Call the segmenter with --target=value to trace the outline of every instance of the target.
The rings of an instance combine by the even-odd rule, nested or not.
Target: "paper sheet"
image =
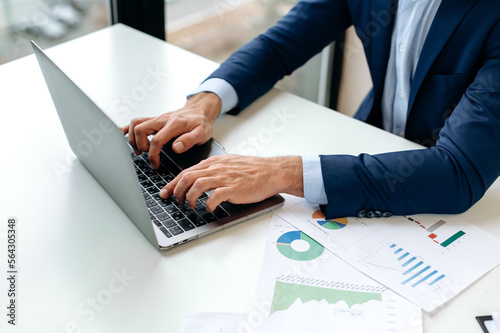
[[[297,229],[276,216],[273,215],[256,293],[256,306],[254,313],[266,313],[270,316],[259,326],[251,327],[256,332],[404,332],[422,332],[421,312],[419,308],[383,286],[364,275],[331,253],[321,245]]]
[[[280,210],[277,214],[284,220],[301,230],[357,269],[386,286],[425,310],[431,311],[442,305],[480,277],[500,263],[500,240],[470,224],[454,216],[430,215],[366,219],[354,218],[343,218],[332,220],[326,220],[317,207],[308,204],[303,200]]]

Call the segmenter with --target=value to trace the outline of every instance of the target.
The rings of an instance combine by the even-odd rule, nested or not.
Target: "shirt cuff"
[[[212,78],[205,81],[201,84],[186,97],[188,98],[198,93],[203,92],[211,92],[217,95],[221,99],[222,105],[220,113],[224,114],[237,106],[238,102],[238,97],[236,92],[232,85],[226,81],[222,79],[218,78]]]
[[[311,204],[326,205],[328,202],[325,191],[321,166],[320,158],[316,156],[302,156],[303,170],[303,176],[304,196],[307,202]]]

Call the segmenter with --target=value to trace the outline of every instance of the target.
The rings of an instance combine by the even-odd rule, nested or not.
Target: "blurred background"
[[[43,47],[49,47],[102,28],[109,25],[108,9],[106,0],[78,0],[56,1],[30,0],[0,0],[0,64],[7,62],[32,53],[29,41],[34,38]]]
[[[168,42],[220,63],[241,46],[271,26],[291,9],[297,0],[164,0],[165,38]],[[29,41],[33,38],[43,49],[109,26],[113,17],[112,8],[119,0],[0,0],[0,64],[5,63],[32,53]],[[278,87],[320,104],[331,106],[329,81],[331,81],[333,48],[329,48],[312,59],[302,68],[279,83]],[[369,76],[359,83],[344,77],[337,83],[340,96],[335,96],[334,108],[341,108],[343,113],[352,114],[370,87]],[[351,47],[347,61],[340,61],[337,67],[344,67],[343,63],[350,65],[350,76],[359,76],[358,69],[365,70],[364,56],[359,41],[355,40],[355,35],[352,31],[347,34],[349,41],[342,44],[342,50]],[[120,0],[123,2],[131,1],[144,2],[149,0]]]

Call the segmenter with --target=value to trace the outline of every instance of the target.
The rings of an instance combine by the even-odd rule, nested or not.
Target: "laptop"
[[[160,155],[161,166],[156,171],[150,167],[146,153],[136,156],[122,132],[99,107],[32,41],[32,46],[72,151],[86,168],[121,208],[138,228],[157,249],[166,250],[268,212],[281,206],[285,200],[278,194],[259,203],[244,205],[236,205],[226,202],[222,203],[212,212],[206,212],[205,203],[210,193],[204,193],[199,199],[194,210],[183,204],[178,204],[174,197],[164,200],[159,197],[159,191],[182,170],[196,164],[208,157],[226,154],[222,146],[213,139],[202,145],[196,146],[183,154],[176,154],[171,148],[171,142],[164,146]]]

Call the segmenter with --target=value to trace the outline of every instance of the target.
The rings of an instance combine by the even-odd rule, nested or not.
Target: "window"
[[[166,40],[171,43],[217,62],[222,62],[233,52],[259,34],[264,32],[289,11],[297,1],[293,0],[173,0],[166,0]],[[320,74],[322,66],[322,58],[321,54],[313,58],[302,68],[298,70],[290,77],[279,82],[279,87],[315,102],[321,102],[320,91]]]
[[[7,62],[32,53],[29,41],[33,39],[43,48],[49,47],[105,27],[109,25],[108,12],[108,0],[0,0],[0,64]]]

